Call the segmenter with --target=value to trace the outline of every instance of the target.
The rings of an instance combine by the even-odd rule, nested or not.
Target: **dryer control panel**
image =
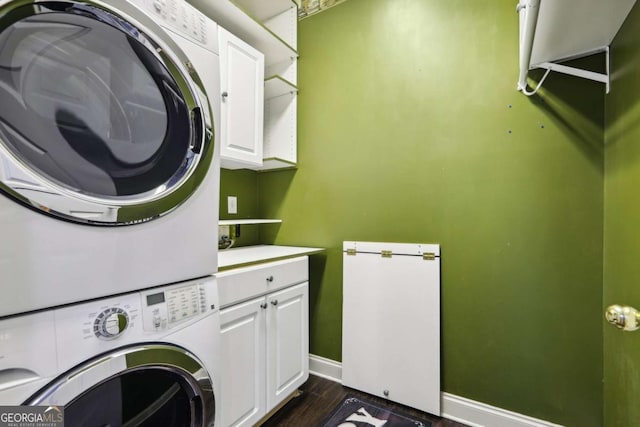
[[[148,14],[155,18],[156,22],[200,44],[218,50],[211,44],[217,41],[217,25],[193,6],[182,0],[128,0],[133,4],[142,9]]]

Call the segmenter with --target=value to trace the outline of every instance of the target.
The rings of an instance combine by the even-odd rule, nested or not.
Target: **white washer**
[[[70,426],[137,425],[206,426],[218,425],[219,411],[216,406],[220,383],[219,362],[219,317],[216,279],[211,276],[206,278],[32,314],[8,318],[0,321],[0,405],[18,405],[22,404],[64,406],[65,423]]]
[[[215,273],[217,269],[217,227],[219,196],[219,147],[214,143],[220,102],[217,25],[185,2],[177,0],[136,0],[80,1],[66,0],[51,2],[0,0],[0,233],[3,242],[0,246],[0,317],[182,281]]]

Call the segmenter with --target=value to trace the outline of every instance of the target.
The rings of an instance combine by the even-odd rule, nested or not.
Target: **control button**
[[[129,324],[129,316],[122,308],[109,308],[100,313],[96,318],[94,322],[94,333],[98,338],[107,340],[116,338],[125,331]]]
[[[154,316],[153,321],[154,327],[157,329],[159,329],[161,325],[161,320],[160,316]]]
[[[161,5],[160,0],[155,0],[153,4],[154,8],[157,12],[161,12],[162,10],[162,3]]]

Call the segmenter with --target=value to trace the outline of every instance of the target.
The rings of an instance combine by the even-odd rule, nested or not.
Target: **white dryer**
[[[74,0],[43,2],[32,0],[0,0],[0,237],[0,317],[205,276],[217,271],[217,226],[219,195],[219,152],[214,136],[220,101],[217,25],[181,0],[110,0],[106,1]]]
[[[206,278],[37,313],[7,318],[0,322],[0,405],[42,405],[63,407],[65,425],[74,426],[136,425],[186,427],[218,425],[219,413],[216,406],[220,383],[219,360],[219,342],[220,328],[215,277]]]

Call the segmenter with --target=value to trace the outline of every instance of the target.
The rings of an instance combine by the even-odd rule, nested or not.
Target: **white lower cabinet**
[[[306,282],[267,296],[266,300],[269,305],[267,309],[266,334],[267,364],[266,362],[267,412],[276,406],[308,379],[308,283]]]
[[[221,382],[221,417],[223,426],[252,426],[265,414],[266,402],[265,373],[266,360],[265,341],[265,316],[261,307],[264,303],[265,298],[260,298],[230,307],[221,311],[221,347],[222,351]]]
[[[218,277],[222,309],[221,314],[221,403],[220,408],[223,427],[252,426],[291,394],[308,379],[308,258],[304,257],[223,272]],[[254,297],[257,288],[260,296]],[[248,290],[244,294],[239,288]]]

